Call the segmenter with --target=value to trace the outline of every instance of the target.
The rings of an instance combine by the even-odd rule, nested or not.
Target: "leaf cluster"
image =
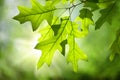
[[[20,23],[24,23],[28,21],[29,21],[32,23],[32,27],[33,31],[37,31],[42,35],[39,40],[39,42],[36,46],[35,48],[41,50],[42,52],[42,54],[38,62],[38,63],[37,67],[39,68],[45,63],[48,65],[50,65],[52,61],[53,56],[56,51],[57,50],[65,56],[68,62],[72,63],[74,72],[75,71],[78,71],[78,60],[86,60],[87,62],[87,56],[80,48],[80,47],[76,41],[77,38],[82,38],[88,35],[89,31],[89,27],[90,25],[94,25],[95,26],[95,30],[100,29],[101,26],[106,22],[107,22],[110,24],[112,24],[112,20],[115,13],[117,14],[118,12],[116,6],[117,8],[117,3],[119,3],[120,1],[118,0],[46,0],[45,5],[43,5],[36,0],[31,0],[32,6],[32,8],[22,7],[24,6],[19,6],[18,8],[20,12],[17,16],[14,17],[14,19],[19,21]],[[96,22],[95,19],[94,21],[93,16],[95,16],[94,12],[96,11],[99,10],[101,15]],[[42,26],[41,28],[40,24],[43,22],[46,22],[46,26]],[[73,15],[77,15],[76,14],[75,12],[79,12],[79,13],[73,20]],[[67,45],[70,47],[66,48],[66,46]],[[68,52],[65,51],[68,49]],[[114,42],[113,45],[115,44]],[[77,11],[76,10],[77,7]]]

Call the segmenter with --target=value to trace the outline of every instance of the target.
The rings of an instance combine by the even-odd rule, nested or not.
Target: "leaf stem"
[[[80,3],[74,5],[73,3],[72,6],[65,8],[55,8],[58,9],[70,9],[79,5],[83,3],[84,2],[80,2]]]

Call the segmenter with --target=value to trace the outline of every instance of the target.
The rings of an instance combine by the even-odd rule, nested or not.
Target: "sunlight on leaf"
[[[19,6],[18,8],[20,12],[21,13],[13,18],[17,20],[21,22],[19,23],[25,23],[27,21],[31,21],[33,30],[36,30],[39,26],[43,20],[47,20],[50,25],[51,25],[53,14],[53,12],[55,9],[54,5],[53,5],[49,2],[45,4],[47,5],[43,6],[40,4],[35,0],[31,0],[32,2],[32,9],[27,8],[25,7]],[[49,7],[50,6],[52,7]]]
[[[81,48],[80,49],[77,42],[76,44],[76,40],[78,37],[78,39],[86,37],[89,33],[89,28],[90,26],[94,26],[95,28],[95,30],[100,28],[105,22],[109,22],[107,23],[112,24],[112,20],[114,19],[114,15],[119,15],[119,12],[117,8],[118,2],[120,2],[119,0],[75,0],[46,0],[44,5],[43,5],[36,0],[31,0],[32,6],[32,8],[28,8],[21,6],[18,7],[18,8],[20,12],[17,16],[14,17],[14,19],[19,21],[21,24],[26,22],[29,21],[32,23],[32,27],[33,31],[37,31],[41,36],[38,41],[37,45],[34,48],[42,51],[42,53],[39,59],[37,66],[38,69],[45,63],[50,66],[51,63],[53,59],[55,53],[58,51],[65,57],[66,57],[67,61],[68,62],[72,63],[73,69],[76,73],[78,70],[78,62],[79,60],[83,60],[87,61],[87,56]],[[116,38],[111,47],[113,53],[120,53],[119,49],[120,39]],[[101,15],[95,23],[95,20],[93,19],[95,15],[96,16],[95,10],[96,12],[101,14]],[[114,56],[115,55],[111,54],[110,60],[113,60]],[[66,53],[66,45],[70,46],[69,47],[68,51]],[[42,25],[42,24],[45,20],[47,22],[43,23],[46,25]],[[75,9],[77,8],[75,7],[83,7],[81,8]],[[78,15],[74,12],[78,12]],[[72,19],[73,16],[76,19]]]

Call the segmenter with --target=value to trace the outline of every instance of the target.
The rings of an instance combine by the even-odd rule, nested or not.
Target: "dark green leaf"
[[[51,27],[54,32],[55,37],[58,33],[59,28],[60,30],[60,24],[56,25],[52,25]]]
[[[92,16],[93,16],[92,12],[88,9],[84,9],[80,10],[80,14],[79,17],[83,19],[86,18],[88,18],[92,20]]]
[[[98,7],[97,3],[91,2],[86,2],[84,5],[84,7],[88,7],[91,8],[91,11],[94,11],[100,8]]]
[[[119,15],[117,7],[117,2],[111,5],[107,8],[100,11],[101,15],[99,19],[97,20],[95,24],[96,24],[95,29],[99,29],[106,21],[110,23],[111,24],[113,19],[115,15]]]
[[[110,56],[110,60],[112,61],[117,53],[118,54],[120,55],[120,29],[119,29],[116,34],[116,38],[112,45],[110,49],[111,49],[112,53]]]
[[[87,0],[88,2],[92,2],[97,3],[100,1],[98,0]]]
[[[63,40],[60,44],[62,48],[62,52],[61,52],[65,57],[65,45],[67,44],[67,40]]]

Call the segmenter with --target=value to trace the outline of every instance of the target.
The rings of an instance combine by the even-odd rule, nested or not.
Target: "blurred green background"
[[[42,66],[43,67],[38,70],[36,69],[36,65],[38,60],[41,53],[40,51],[34,49],[35,44],[36,45],[38,37],[40,36],[37,32],[33,32],[31,26],[30,22],[21,25],[16,21],[12,19],[18,12],[17,6],[19,5],[23,5],[30,6],[30,1],[28,0],[0,0],[0,80],[120,80],[120,57],[118,54],[113,61],[109,61],[109,56],[111,52],[109,49],[112,42],[114,41],[115,37],[115,33],[118,28],[116,27],[110,26],[106,23],[104,24],[100,30],[94,31],[91,26],[89,35],[87,37],[78,40],[79,45],[84,52],[88,55],[88,62],[83,61],[79,61],[79,71],[76,73],[73,72],[71,64],[67,64],[65,58],[60,54],[56,54],[60,52],[56,52],[55,57],[54,55],[53,61],[50,67],[49,68],[46,64]],[[120,24],[116,24],[116,21],[114,21],[114,26],[116,26],[120,25]]]

